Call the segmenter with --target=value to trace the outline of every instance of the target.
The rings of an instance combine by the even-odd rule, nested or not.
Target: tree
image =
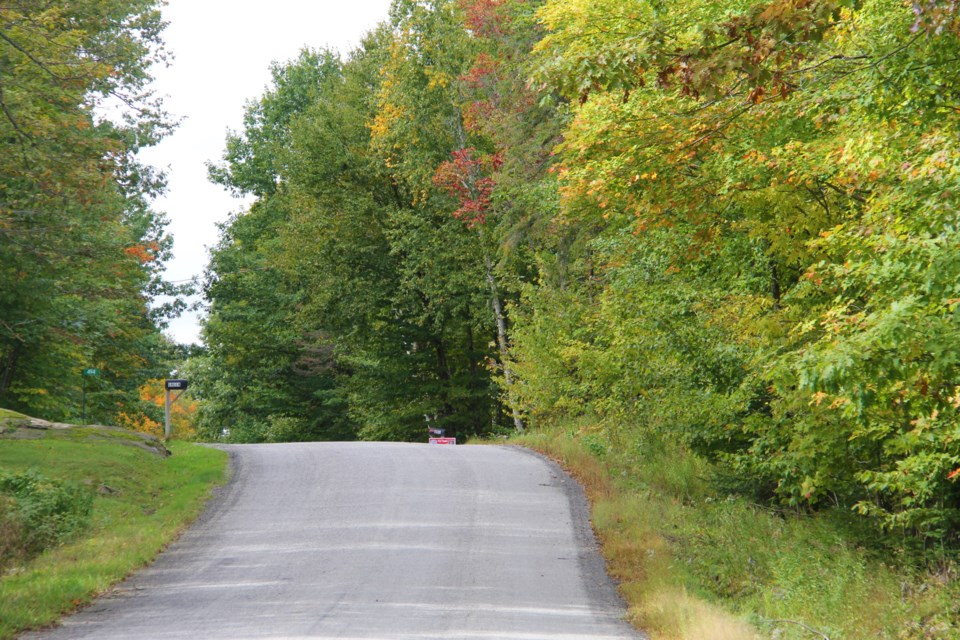
[[[539,79],[578,104],[563,143],[562,190],[566,215],[600,230],[595,246],[622,247],[608,257],[607,288],[643,263],[663,238],[684,239],[661,267],[677,281],[668,291],[691,286],[685,321],[664,326],[675,336],[688,329],[705,338],[712,326],[725,328],[718,341],[748,375],[712,375],[698,384],[726,407],[689,421],[688,443],[725,461],[788,505],[816,507],[828,498],[877,517],[882,524],[940,538],[954,529],[958,511],[951,380],[955,377],[953,358],[943,346],[954,337],[950,297],[953,262],[944,251],[953,237],[951,167],[956,111],[949,107],[957,41],[954,3],[876,4],[837,2],[686,3],[666,9],[657,3],[548,2],[538,15],[550,32],[538,46]],[[692,373],[709,362],[702,347],[678,352]],[[640,414],[657,424],[670,402]],[[604,238],[627,230],[636,240],[612,244]],[[639,386],[642,391],[670,380],[658,376]],[[665,291],[648,288],[640,298],[655,299]],[[619,324],[634,321],[632,313],[614,318]],[[671,352],[655,348],[659,361]],[[607,344],[590,345],[604,355]],[[681,386],[675,398],[690,398]]]
[[[98,365],[104,372],[92,394],[93,416],[108,421],[123,404],[136,401],[136,390],[145,378],[162,374],[160,330],[167,316],[178,311],[180,301],[149,311],[148,304],[160,293],[180,294],[184,290],[164,283],[159,275],[170,248],[163,217],[150,210],[146,201],[163,187],[162,176],[136,162],[136,150],[157,141],[172,125],[146,89],[150,64],[164,57],[159,35],[163,26],[156,1],[133,0],[105,2],[11,2],[0,8],[0,199],[0,274],[5,284],[0,294],[0,401],[7,406],[56,418],[79,417],[82,368]],[[110,120],[102,115],[108,102],[121,103],[123,115]]]
[[[212,254],[204,291],[210,306],[203,333],[209,352],[194,363],[198,392],[203,401],[198,416],[198,429],[203,436],[217,439],[228,429],[231,440],[243,441],[330,439],[353,439],[355,427],[345,415],[342,398],[335,391],[336,370],[324,334],[305,330],[297,323],[297,313],[307,296],[299,286],[298,277],[282,269],[282,257],[286,249],[285,230],[294,214],[285,178],[292,124],[312,105],[327,84],[340,82],[341,62],[331,52],[303,50],[295,60],[272,66],[273,85],[260,100],[247,104],[244,132],[228,134],[224,164],[209,166],[211,179],[238,194],[251,194],[258,198],[248,211],[237,215],[221,227],[221,241]]]

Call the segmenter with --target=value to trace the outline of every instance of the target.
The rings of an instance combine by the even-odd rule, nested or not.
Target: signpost
[[[85,414],[86,396],[86,382],[88,377],[98,377],[100,374],[100,369],[91,367],[89,368],[85,368],[82,372],[83,379],[82,392],[82,416],[81,423],[85,424],[86,422]]]
[[[188,387],[188,381],[185,379],[167,379],[165,382],[165,421],[164,434],[165,440],[169,440],[172,434],[171,415],[171,405],[176,402]],[[173,391],[179,391],[176,396],[170,398]]]
[[[428,427],[429,439],[429,444],[444,445],[456,445],[456,437],[445,437],[446,431],[444,428],[434,427]]]

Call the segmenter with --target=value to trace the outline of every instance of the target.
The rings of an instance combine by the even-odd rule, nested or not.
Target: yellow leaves
[[[634,184],[642,180],[646,180],[651,181],[656,180],[658,176],[658,172],[645,172],[641,174],[634,174],[630,180],[630,184]]]
[[[369,126],[371,134],[374,139],[387,137],[396,122],[401,121],[404,117],[404,109],[398,105],[388,102],[380,105],[380,109]]]
[[[917,433],[919,433],[934,426],[940,414],[939,410],[935,409],[929,415],[922,416],[910,421],[910,425],[914,427]]]
[[[426,67],[424,72],[428,79],[428,89],[431,90],[438,88],[446,88],[450,82],[450,76],[442,72],[437,70],[433,67]]]
[[[953,395],[948,398],[947,400],[951,406],[955,409],[960,409],[960,386],[955,386]]]

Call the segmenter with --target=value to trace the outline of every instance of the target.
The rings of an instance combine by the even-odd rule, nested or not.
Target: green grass
[[[9,568],[0,580],[0,639],[12,638],[19,631],[49,625],[62,615],[86,603],[135,570],[147,564],[200,513],[212,488],[225,479],[226,453],[176,441],[168,445],[175,455],[165,459],[140,449],[112,442],[101,435],[94,439],[80,438],[68,431],[48,432],[46,438],[35,440],[0,440],[0,468],[9,471],[36,469],[48,477],[89,486],[96,494],[90,526],[74,541],[47,551],[22,565]]]
[[[16,418],[21,419],[28,417],[23,414],[18,413],[11,410],[5,409],[0,408],[0,419],[12,418]]]
[[[908,555],[900,552],[892,539],[866,534],[853,516],[841,512],[810,515],[779,513],[718,491],[711,482],[711,465],[685,451],[666,446],[613,446],[592,433],[585,438],[576,428],[560,433],[527,435],[512,442],[536,449],[556,459],[584,484],[593,506],[592,517],[611,575],[620,582],[631,620],[655,640],[733,640],[776,637],[785,640],[818,638],[914,640],[960,638],[960,585],[949,562],[936,569],[912,564]]]

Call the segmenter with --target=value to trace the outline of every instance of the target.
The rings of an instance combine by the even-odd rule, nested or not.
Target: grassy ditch
[[[907,640],[960,638],[960,588],[952,564],[919,568],[888,539],[871,538],[852,517],[841,514],[804,515],[775,512],[713,488],[713,470],[705,461],[675,448],[648,444],[625,450],[574,429],[564,433],[530,434],[511,441],[537,450],[558,461],[584,485],[592,505],[592,518],[611,574],[620,584],[632,622],[656,640],[732,640],[770,638],[789,640],[895,639]]]
[[[127,434],[66,429],[44,431],[41,437],[23,439],[0,438],[0,510],[0,526],[5,526],[8,547],[3,554],[0,581],[0,639],[12,638],[18,632],[51,624],[63,614],[84,604],[133,571],[147,564],[200,513],[213,487],[225,480],[226,453],[177,441],[168,446],[173,453],[168,459],[130,443]],[[35,534],[39,526],[46,532],[42,543]]]

